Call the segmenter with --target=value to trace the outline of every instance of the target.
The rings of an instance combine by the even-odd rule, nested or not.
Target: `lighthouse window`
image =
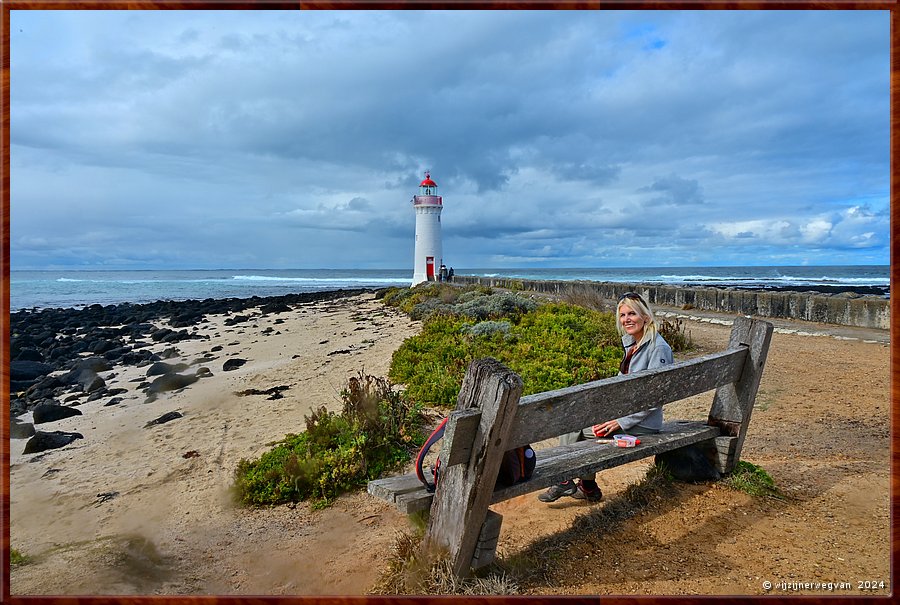
[[[437,222],[441,223],[440,222],[440,215],[438,215],[437,220]]]

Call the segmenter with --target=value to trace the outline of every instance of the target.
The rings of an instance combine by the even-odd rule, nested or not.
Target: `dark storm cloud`
[[[385,251],[382,266],[409,265],[415,217],[410,202],[425,169],[430,169],[446,201],[442,219],[447,253],[472,266],[495,262],[599,264],[640,245],[651,251],[642,264],[664,259],[697,263],[762,262],[773,247],[795,250],[792,262],[856,262],[888,262],[889,18],[884,12],[701,11],[697,12],[242,11],[13,11],[11,47],[12,261],[19,266],[40,267],[70,235],[78,241],[79,258],[125,263],[220,267],[222,260],[259,267],[302,258],[305,267],[336,261],[335,245]],[[135,231],[143,225],[142,254],[128,256]],[[77,216],[91,217],[84,234],[71,234]],[[207,224],[213,236],[197,238]]]

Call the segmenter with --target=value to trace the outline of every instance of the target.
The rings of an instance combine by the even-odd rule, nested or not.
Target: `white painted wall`
[[[426,263],[426,258],[430,256],[434,257],[434,273],[436,279],[442,262],[442,246],[440,216],[442,209],[440,196],[415,196],[414,205],[416,216],[414,263],[414,271],[412,286],[427,280]]]

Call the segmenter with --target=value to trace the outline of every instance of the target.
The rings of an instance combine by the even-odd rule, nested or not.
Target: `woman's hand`
[[[592,428],[594,435],[599,438],[600,437],[609,436],[621,430],[621,427],[616,419],[599,424],[593,425]]]

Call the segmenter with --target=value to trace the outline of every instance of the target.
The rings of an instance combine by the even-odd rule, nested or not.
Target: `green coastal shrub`
[[[479,285],[471,285],[473,286],[468,286],[461,292],[457,298],[457,304],[462,304],[482,296],[490,295],[494,292],[490,287]]]
[[[508,318],[515,319],[537,308],[538,304],[533,300],[511,292],[497,292],[489,295],[477,296],[461,304],[456,305],[453,311],[463,316],[481,321],[492,319]]]
[[[504,335],[508,335],[511,328],[510,322],[505,320],[497,321],[490,320],[483,321],[473,325],[467,325],[462,328],[463,332],[474,337],[489,337],[497,333]]]
[[[364,375],[361,371],[358,377],[351,378],[346,389],[342,393],[343,408],[340,413],[330,412],[322,407],[305,417],[306,431],[299,434],[289,434],[256,460],[241,459],[235,472],[234,491],[236,499],[244,505],[260,506],[310,500],[318,507],[327,505],[340,493],[360,486],[406,463],[424,440],[421,407],[412,404],[385,379]]]
[[[411,314],[415,306],[430,299],[436,299],[443,303],[449,303],[456,300],[460,293],[459,289],[449,285],[436,282],[423,282],[411,288],[392,288],[387,291],[383,299],[384,304],[398,308],[407,314]]]
[[[612,315],[559,303],[538,306],[533,301],[508,293],[474,296],[470,301],[456,305],[455,314],[433,315],[425,322],[420,333],[406,340],[393,354],[389,376],[394,382],[404,384],[410,400],[447,409],[454,406],[466,369],[472,360],[488,356],[498,359],[522,377],[526,394],[565,387],[615,375],[622,352]],[[481,313],[485,309],[494,309],[489,313]]]

